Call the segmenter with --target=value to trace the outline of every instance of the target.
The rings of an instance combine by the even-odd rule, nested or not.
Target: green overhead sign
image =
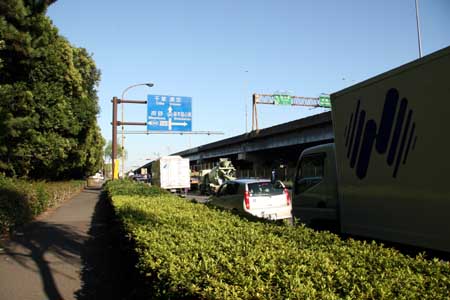
[[[274,104],[277,105],[292,105],[292,97],[288,95],[273,95],[274,100]]]
[[[330,97],[329,95],[320,95],[319,98],[319,105],[320,107],[331,108],[331,104]]]

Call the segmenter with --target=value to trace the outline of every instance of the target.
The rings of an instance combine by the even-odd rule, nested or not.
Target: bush
[[[325,232],[317,232],[302,226],[279,226],[265,222],[251,222],[226,212],[210,208],[204,205],[189,202],[155,188],[150,188],[144,184],[135,184],[131,182],[115,182],[107,185],[106,189],[112,200],[116,213],[129,235],[134,240],[139,258],[138,268],[151,284],[156,297],[167,299],[191,298],[198,299],[448,299],[450,292],[450,263],[437,260],[428,260],[421,256],[411,258],[381,245],[351,240],[342,241],[337,235]]]
[[[134,182],[130,180],[116,180],[112,181],[110,180],[106,186],[106,190],[108,193],[109,197],[120,195],[130,195],[151,196],[155,196],[163,194],[169,195],[170,193],[164,190],[162,190],[154,186],[150,186],[144,183],[140,182]]]
[[[8,178],[0,175],[0,233],[5,233],[9,232],[18,226],[27,223],[47,209],[56,205],[68,199],[74,194],[80,191],[84,186],[84,181],[54,182],[47,182],[41,181],[32,182],[18,179]]]

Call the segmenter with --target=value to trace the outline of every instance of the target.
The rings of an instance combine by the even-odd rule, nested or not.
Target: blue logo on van
[[[380,154],[386,154],[386,162],[389,167],[393,167],[393,178],[396,178],[399,170],[400,164],[406,164],[408,158],[409,152],[415,149],[417,138],[415,134],[415,123],[412,119],[413,115],[413,110],[408,108],[408,100],[404,97],[399,102],[399,94],[396,88],[391,88],[386,93],[384,106],[378,129],[376,122],[372,119],[366,121],[366,111],[360,108],[360,100],[358,100],[354,113],[352,113],[344,134],[347,156],[351,168],[356,168],[356,175],[360,180],[366,177],[373,149],[374,148]]]

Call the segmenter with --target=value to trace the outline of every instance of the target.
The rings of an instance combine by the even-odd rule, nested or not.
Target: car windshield
[[[248,189],[250,196],[265,195],[278,195],[283,193],[284,188],[280,182],[279,181],[275,183],[267,182],[260,182],[248,184]]]

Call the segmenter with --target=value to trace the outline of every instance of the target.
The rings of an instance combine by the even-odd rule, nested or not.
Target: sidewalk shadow
[[[112,209],[102,193],[95,207],[89,231],[89,237],[84,246],[81,254],[82,262],[81,278],[82,284],[81,289],[75,293],[76,298],[80,300],[95,299],[120,299],[118,292],[120,283],[117,279],[118,275],[118,269],[117,264],[120,259],[115,244],[111,218]]]
[[[125,300],[153,299],[154,297],[147,292],[149,290],[142,275],[137,270],[136,266],[138,259],[134,251],[135,245],[127,238],[124,230],[121,224],[116,217],[112,206],[107,197],[106,192],[102,192],[95,208],[89,232],[90,236],[83,249],[82,254],[82,262],[83,266],[81,275],[82,283],[81,289],[75,293],[76,298],[80,300],[103,299],[114,300],[118,299]]]
[[[55,283],[55,272],[51,270],[49,261],[44,256],[50,254],[70,264],[77,265],[85,239],[85,237],[76,232],[72,227],[60,224],[52,224],[36,221],[22,228],[24,235],[13,235],[5,248],[5,254],[25,268],[31,269],[36,266],[37,270],[41,277],[45,294],[49,300],[59,300],[63,298]],[[29,254],[24,254],[24,251],[16,252],[13,248],[15,245],[19,245],[29,250]],[[29,261],[30,257],[33,261],[35,266],[30,266]]]
[[[81,254],[83,267],[81,273],[82,286],[80,290],[75,293],[77,300],[106,299],[112,300],[119,299],[132,299],[133,291],[136,283],[133,278],[135,278],[135,267],[136,261],[134,258],[130,258],[128,246],[121,228],[115,217],[113,208],[110,202],[107,198],[106,193],[102,192],[94,210],[89,232],[89,237],[84,246]]]

